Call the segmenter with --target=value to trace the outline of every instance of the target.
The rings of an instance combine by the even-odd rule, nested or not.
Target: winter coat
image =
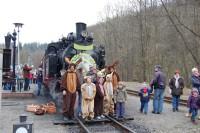
[[[96,84],[96,94],[95,99],[103,99],[105,95],[105,90],[103,85],[102,84],[103,88],[103,93],[99,84]]]
[[[145,88],[146,87],[142,88],[139,92],[140,100],[142,102],[149,102],[150,96],[150,95],[153,91],[153,89]],[[147,89],[147,91],[145,94],[144,90]]]
[[[165,89],[166,85],[166,77],[164,73],[160,71],[156,71],[158,72],[155,72],[154,77],[150,83],[150,87],[156,89]]]
[[[26,78],[30,79],[30,71],[33,69],[27,66],[24,66],[23,71],[23,77]]]
[[[200,77],[198,76],[192,75],[191,77],[192,87],[195,88],[197,88],[200,92]]]
[[[127,93],[125,87],[118,87],[114,93],[114,99],[115,103],[118,102],[123,102],[127,101]]]
[[[192,109],[198,109],[199,107],[197,104],[197,102],[200,98],[200,96],[196,97],[195,97],[191,95],[188,100],[187,106]]]
[[[43,80],[42,70],[41,72],[40,70],[37,74],[37,80],[38,82],[42,82]]]
[[[171,90],[171,95],[174,96],[179,96],[183,94],[184,82],[183,78],[180,77],[178,80],[179,86],[177,89],[175,85],[176,80],[174,76],[171,80],[170,78],[169,86],[172,91]]]

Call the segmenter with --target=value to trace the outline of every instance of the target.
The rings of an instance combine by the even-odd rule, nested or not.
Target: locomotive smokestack
[[[77,40],[81,40],[82,36],[81,38],[81,33],[82,31],[86,31],[87,29],[87,25],[85,23],[79,22],[77,23],[76,24],[76,34]]]

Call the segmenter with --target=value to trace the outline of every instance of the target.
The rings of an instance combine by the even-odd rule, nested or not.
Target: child
[[[116,104],[116,114],[117,118],[123,118],[125,113],[125,103],[127,100],[127,93],[125,87],[126,86],[122,84],[124,83],[119,82],[117,88],[117,89],[114,93],[114,100]]]
[[[189,112],[184,115],[187,117],[191,117],[192,116],[192,112],[190,107],[188,105],[189,110],[187,111]],[[191,93],[190,95],[192,95],[192,90]]]
[[[82,115],[83,119],[88,120],[86,119],[90,120],[94,118],[94,100],[96,93],[96,87],[94,83],[92,83],[92,81],[91,76],[87,76],[86,78],[85,76],[86,82],[87,83],[82,84],[81,88],[82,96]]]
[[[198,107],[197,102],[199,99],[199,94],[197,89],[195,88],[193,88],[192,91],[191,95],[189,97],[188,102],[188,106],[191,110],[192,115],[191,118],[191,122],[196,125],[197,124],[195,120],[198,113],[198,111],[199,105]]]
[[[113,95],[113,89],[112,80],[112,76],[113,75],[109,74],[106,76],[106,80],[104,84],[105,95],[104,100],[104,114],[109,115],[109,114],[112,115],[114,114],[114,110]]]
[[[146,83],[144,83],[143,86],[143,88],[141,89],[139,93],[141,105],[140,112],[143,113],[143,111],[146,115],[148,111],[148,104],[150,97],[150,93],[152,93],[153,89],[150,89],[148,88]]]

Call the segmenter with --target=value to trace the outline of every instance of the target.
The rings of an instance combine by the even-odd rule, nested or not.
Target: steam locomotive
[[[88,34],[86,25],[87,24],[79,22],[81,23],[76,23],[76,34],[75,36],[73,32],[69,33],[67,37],[63,37],[60,41],[51,43],[49,44],[45,52],[45,54],[42,60],[43,74],[44,91],[45,95],[51,94],[50,95],[55,101],[58,107],[62,105],[62,93],[60,89],[60,81],[63,71],[67,68],[69,64],[66,60],[66,58],[70,60],[73,63],[77,64],[77,67],[83,67],[81,68],[85,70],[86,73],[88,71],[89,67],[94,67],[100,70],[100,69],[104,68],[105,64],[105,48],[102,46],[97,46],[93,44],[94,40],[92,36],[93,35]]]

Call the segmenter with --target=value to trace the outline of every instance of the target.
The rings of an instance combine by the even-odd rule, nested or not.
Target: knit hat
[[[198,92],[197,88],[192,88],[192,93],[197,92],[198,94]]]
[[[199,70],[195,67],[193,68],[192,69],[192,73],[196,72],[197,71]]]
[[[147,89],[146,86],[143,90],[144,93],[147,93]]]

